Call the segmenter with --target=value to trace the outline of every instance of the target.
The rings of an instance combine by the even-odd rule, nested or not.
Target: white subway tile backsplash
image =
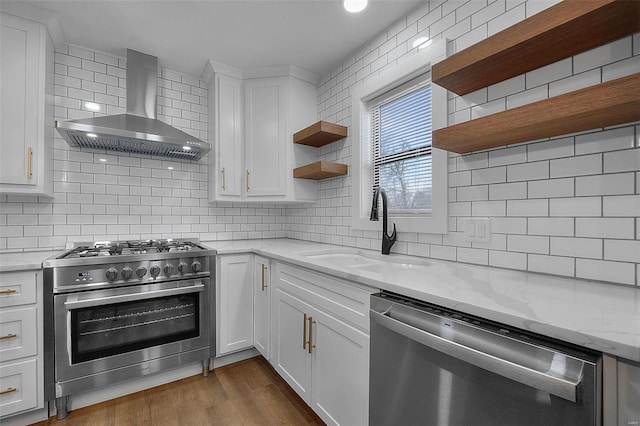
[[[523,199],[527,198],[527,182],[516,182],[514,183],[494,184],[489,186],[489,200],[502,200],[519,199]],[[464,188],[460,188],[458,191],[462,190]],[[470,187],[473,188],[478,188],[476,187]]]
[[[553,217],[588,217],[601,216],[602,212],[602,201],[600,197],[581,197],[577,198],[558,198],[549,200],[549,215]]]
[[[640,263],[640,241],[636,240],[635,241],[625,240],[616,240],[604,239],[604,259],[606,260],[630,262]]]
[[[626,37],[610,43],[606,44],[577,55],[573,57],[574,65],[574,73],[579,73],[596,68],[631,57],[632,53],[632,41],[631,37]]]
[[[514,252],[549,254],[549,237],[545,236],[537,236],[515,235],[507,235],[507,250]]]
[[[576,196],[602,195],[633,194],[635,189],[635,177],[634,173],[622,173],[620,174],[613,174],[578,177],[575,178],[576,182]]]
[[[526,146],[527,152],[527,157],[529,161],[534,161],[545,160],[564,157],[570,157],[574,155],[574,137],[569,137],[567,138],[553,139],[549,141],[533,143]]]
[[[539,180],[527,182],[528,188],[528,198],[553,198],[574,196],[574,178],[565,178],[561,179]]]
[[[581,238],[559,237],[551,237],[550,242],[551,246],[550,253],[551,255],[575,257],[586,258],[602,259],[603,255],[603,245],[601,239],[593,238]]]
[[[541,199],[537,200],[507,200],[507,216],[514,217],[540,217],[549,216],[549,200],[545,199]]]
[[[575,143],[576,154],[587,154],[601,152],[612,151],[624,149],[629,149],[634,147],[634,128],[629,126],[615,129],[576,136]]]
[[[591,154],[593,155],[588,155],[550,160],[550,177],[553,178],[559,177],[578,176],[597,174],[602,173],[602,154]]]
[[[576,237],[608,238],[615,239],[635,239],[635,226],[633,218],[576,218]]]
[[[563,257],[534,254],[527,254],[528,266],[528,270],[532,272],[536,272],[550,274],[569,276],[573,276],[575,269],[575,259],[568,257]]]
[[[603,67],[602,72],[602,78],[603,82],[605,82],[624,77],[640,72],[640,57],[635,56]]]
[[[520,181],[524,181],[542,179],[549,179],[549,161],[541,161],[539,162],[534,162],[507,166],[507,181],[511,182]]]
[[[562,60],[526,73],[526,88],[529,89],[539,86],[548,84],[552,82],[566,78],[572,75],[572,58],[568,58]]]
[[[640,170],[640,147],[635,149],[604,153],[604,173],[612,173],[630,171],[636,171]]]
[[[483,169],[473,170],[471,175],[472,181],[472,185],[488,184],[506,182],[506,174],[507,170],[505,166],[496,167]],[[461,163],[458,163],[459,168]]]
[[[603,197],[603,215],[607,217],[637,217],[640,210],[640,195],[631,195],[627,196],[607,196]]]
[[[635,265],[631,263],[616,262],[608,261],[582,259],[576,258],[576,277],[580,278],[598,280],[618,283],[631,285],[635,285]]]
[[[521,163],[525,163],[527,160],[527,155],[526,146],[520,145],[521,146],[510,147],[489,151],[489,167],[493,167]]]
[[[560,218],[556,217],[544,218],[537,218],[531,217],[527,219],[527,233],[530,235],[566,236],[574,236],[574,218]]]
[[[493,250],[489,250],[489,266],[513,269],[523,270],[527,270],[527,255],[523,253],[510,252],[506,251]]]
[[[549,88],[549,96],[551,97],[561,95],[569,92],[574,91],[601,83],[601,72],[599,68],[594,70],[588,71],[550,83]]]

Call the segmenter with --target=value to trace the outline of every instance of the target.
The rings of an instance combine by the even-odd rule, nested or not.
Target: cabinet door
[[[38,104],[39,90],[45,89],[39,85],[39,69],[45,65],[40,63],[40,25],[32,21],[23,19],[10,15],[2,14],[0,43],[0,183],[26,185],[34,185],[38,182],[37,175],[36,159],[38,143]]]
[[[312,387],[312,398],[311,407],[328,425],[368,425],[369,365],[369,336],[353,327],[320,310],[315,310],[312,314]]]
[[[218,303],[218,335],[219,341],[217,346],[219,355],[253,347],[253,268],[252,255],[229,255],[220,257],[220,269],[218,287],[219,292]]]
[[[275,288],[273,293],[272,316],[272,351],[271,363],[280,375],[296,392],[307,404],[311,404],[311,356],[308,352],[305,339],[308,338],[308,324],[305,320],[313,310],[311,306],[285,292],[279,288]]]
[[[245,81],[245,109],[246,127],[245,138],[246,144],[245,167],[245,193],[246,197],[286,195],[286,174],[293,172],[286,169],[286,143],[291,141],[286,141],[286,81],[282,78],[265,78]]]
[[[216,98],[215,126],[218,160],[216,172],[216,177],[212,181],[221,199],[241,197],[241,186],[243,179],[243,163],[242,152],[244,124],[242,112],[242,103],[243,99],[241,81],[238,79],[219,74],[216,78]],[[210,161],[214,161],[212,153]]]
[[[255,256],[254,269],[254,341],[254,345],[258,351],[262,354],[265,359],[269,360],[270,352],[270,323],[271,305],[270,296],[271,292],[270,273],[270,264],[268,259],[259,256]]]

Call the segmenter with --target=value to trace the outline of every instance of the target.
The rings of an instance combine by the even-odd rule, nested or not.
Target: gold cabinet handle
[[[4,290],[0,291],[0,295],[4,295],[13,294],[17,292],[15,289],[6,289],[8,290]]]
[[[262,277],[261,284],[261,288],[264,292],[266,287],[267,289],[267,285],[265,283],[265,272],[267,268],[265,264],[261,264],[262,269],[261,272],[261,279]]]
[[[249,177],[250,173],[248,169],[246,169],[246,179],[245,177],[246,191],[248,192],[250,190],[249,181]]]
[[[28,179],[32,179],[32,163],[33,151],[31,147],[29,147],[27,153],[27,161],[28,159],[27,166],[27,177]]]
[[[222,190],[225,191],[226,189],[225,174],[225,170],[226,169],[222,168],[221,173],[222,186]]]
[[[315,344],[313,344],[313,325],[317,322],[313,321],[312,317],[308,317],[309,327],[309,332],[308,349],[308,353],[311,354],[312,352],[312,348],[315,348]]]
[[[11,333],[4,336],[0,336],[0,340],[15,338],[17,337],[17,334],[16,334]]]
[[[307,340],[307,327],[306,329],[307,321],[307,316],[308,315],[304,314],[303,323],[303,350],[306,350]]]
[[[2,395],[10,393],[17,391],[17,389],[15,388],[8,388],[8,389],[1,391],[0,390],[0,395]]]

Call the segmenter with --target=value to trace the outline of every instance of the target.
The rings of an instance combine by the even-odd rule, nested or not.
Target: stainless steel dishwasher
[[[572,347],[515,329],[391,293],[371,295],[370,374],[370,425],[477,426],[582,426],[602,424],[601,395],[602,359],[600,354]]]

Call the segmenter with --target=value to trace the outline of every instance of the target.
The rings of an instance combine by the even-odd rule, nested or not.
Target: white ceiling
[[[23,2],[54,12],[60,21],[66,42],[123,57],[126,47],[157,56],[162,67],[201,77],[207,60],[211,59],[239,68],[248,68],[279,65],[294,65],[321,76],[327,75],[351,53],[425,0],[371,0],[365,11],[357,14],[347,13],[339,0],[84,0],[32,0]]]

